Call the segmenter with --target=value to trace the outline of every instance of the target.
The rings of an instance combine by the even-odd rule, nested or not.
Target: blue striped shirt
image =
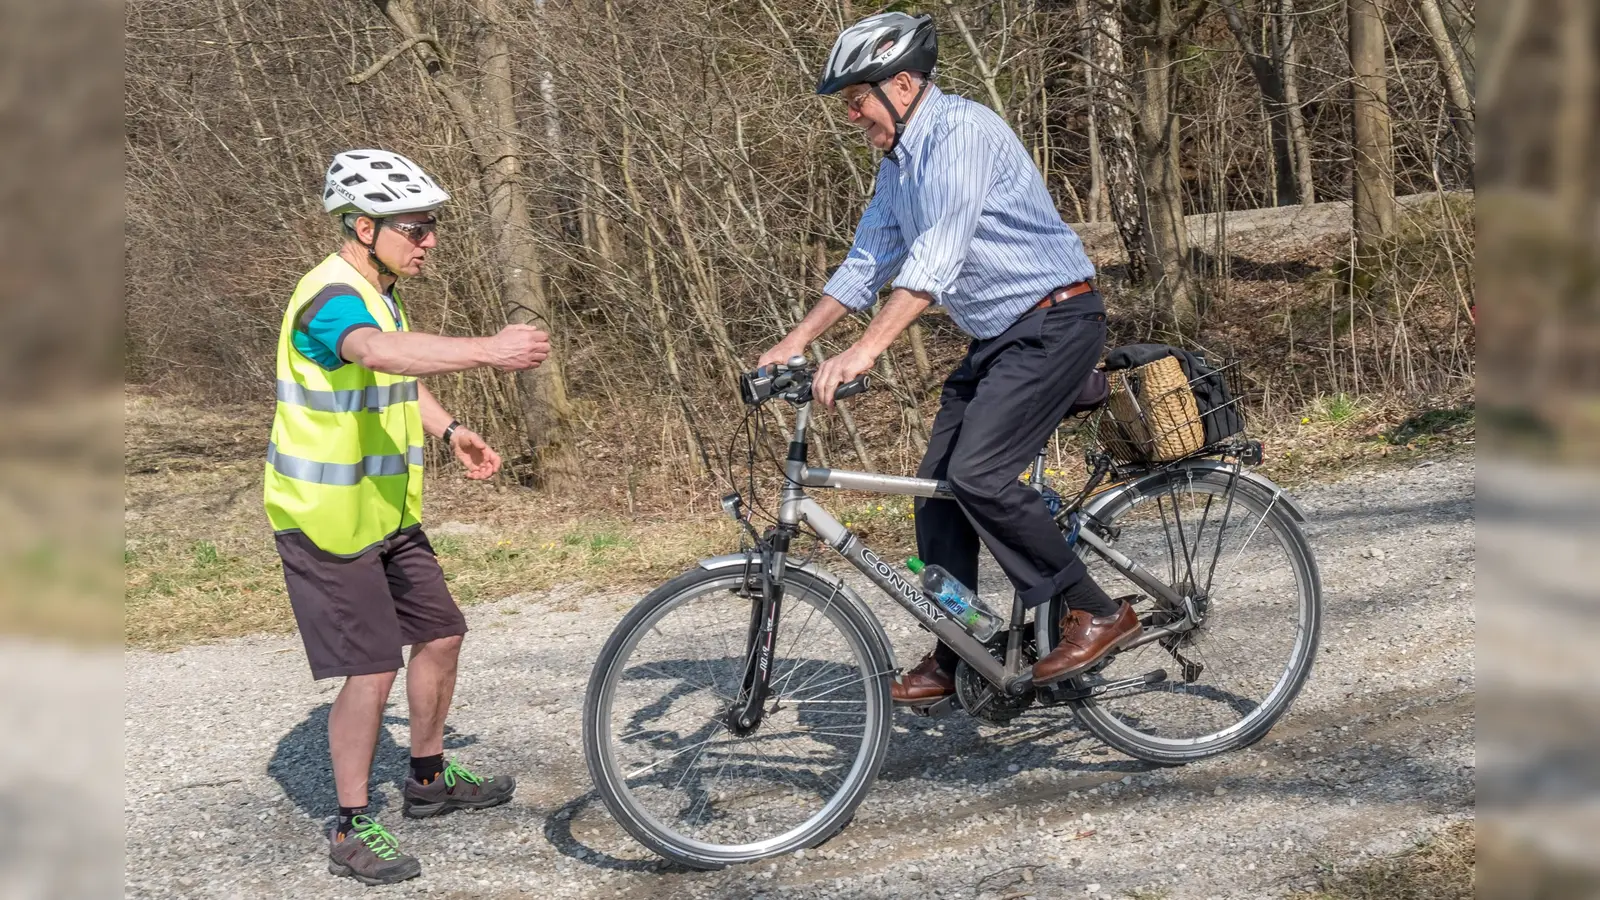
[[[1054,288],[1092,278],[1095,272],[1078,236],[1061,220],[1035,162],[1006,122],[987,107],[929,85],[896,150],[880,163],[873,197],[861,218],[850,253],[828,281],[823,292],[854,310],[871,307],[879,290],[893,278],[893,287],[930,293],[962,330],[979,339],[998,336]]]

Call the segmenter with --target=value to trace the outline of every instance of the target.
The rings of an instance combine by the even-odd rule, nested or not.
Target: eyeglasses
[[[426,240],[428,236],[435,233],[438,227],[438,219],[429,219],[421,222],[385,222],[386,226],[399,232],[413,242],[419,244]]]
[[[872,94],[871,90],[860,91],[853,99],[845,99],[845,107],[848,112],[861,113],[863,105]]]

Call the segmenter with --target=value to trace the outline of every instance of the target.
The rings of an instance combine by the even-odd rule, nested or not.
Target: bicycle
[[[1031,664],[1053,648],[1062,611],[1053,600],[1030,620],[1014,595],[1008,628],[984,645],[808,495],[808,489],[842,489],[929,498],[952,497],[942,481],[809,467],[807,462],[812,370],[799,359],[742,377],[741,396],[751,412],[778,398],[796,408],[775,525],[758,534],[738,490],[722,499],[750,542],[743,552],[711,558],[646,595],[615,628],[594,666],[582,718],[586,762],[607,810],[636,839],[668,861],[711,870],[817,846],[845,827],[871,787],[885,758],[891,718],[890,681],[897,669],[885,628],[855,590],[811,561],[790,560],[792,541],[806,532],[844,558],[960,656],[955,697],[912,712],[927,715],[961,710],[1002,725],[1033,705],[1069,707],[1092,735],[1131,757],[1162,765],[1181,764],[1248,746],[1265,735],[1299,693],[1315,657],[1321,618],[1320,582],[1310,548],[1298,527],[1305,513],[1281,488],[1248,467],[1262,461],[1261,443],[1237,438],[1167,464],[1121,463],[1102,447],[1086,450],[1087,482],[1070,502],[1057,497],[1056,521],[1109,593],[1115,578],[1137,590],[1143,634],[1087,672],[1049,687],[1031,684]],[[836,400],[865,392],[869,375],[839,387]],[[1271,656],[1263,672],[1234,679],[1229,672]],[[1043,493],[1046,453],[1041,450],[1029,474]]]

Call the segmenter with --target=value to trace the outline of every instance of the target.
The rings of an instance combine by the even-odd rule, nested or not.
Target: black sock
[[[932,653],[941,670],[953,674],[956,670],[961,658],[956,652],[942,641],[939,641]]]
[[[1096,617],[1115,615],[1121,607],[1086,573],[1080,580],[1064,589],[1059,595],[1070,609],[1081,609]]]
[[[359,807],[339,807],[337,836],[342,837],[346,836],[353,830],[352,821],[355,816],[362,815],[368,815],[368,806],[364,805]]]
[[[425,784],[430,782],[441,774],[444,768],[444,758],[443,754],[424,757],[411,756],[411,768],[412,776],[416,781]]]

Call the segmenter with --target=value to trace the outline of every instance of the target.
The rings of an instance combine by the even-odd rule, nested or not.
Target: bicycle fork
[[[761,555],[761,597],[752,600],[744,671],[739,695],[728,711],[725,723],[731,732],[741,736],[751,733],[759,726],[766,711],[765,704],[770,695],[771,674],[782,607],[783,581],[790,535],[781,529],[776,529],[764,543]]]

